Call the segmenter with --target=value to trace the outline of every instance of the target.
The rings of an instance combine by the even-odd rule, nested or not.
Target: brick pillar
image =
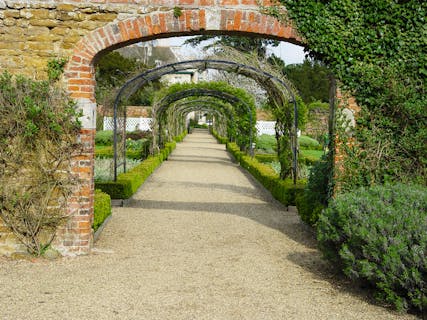
[[[76,99],[78,107],[83,111],[82,124],[82,129],[79,137],[82,147],[81,152],[73,157],[71,164],[71,170],[79,180],[76,190],[69,200],[67,212],[70,217],[66,225],[58,230],[54,245],[55,249],[59,250],[64,255],[86,254],[89,253],[93,242],[93,232],[92,228],[93,218],[94,196],[94,183],[93,179],[94,173],[94,141],[96,129],[96,104],[87,99]]]

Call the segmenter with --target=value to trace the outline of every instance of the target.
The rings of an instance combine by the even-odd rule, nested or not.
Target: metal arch
[[[144,72],[127,81],[120,89],[114,102],[114,155],[115,179],[116,181],[117,157],[116,150],[117,152],[117,109],[122,97],[127,89],[131,86],[133,82],[137,81],[139,82],[130,92],[127,96],[130,96],[146,83],[158,79],[162,76],[168,74],[183,70],[192,69],[196,68],[200,70],[213,69],[228,71],[248,76],[246,73],[260,75],[264,77],[264,81],[270,80],[278,83],[285,88],[291,98],[290,102],[294,104],[294,119],[295,139],[298,126],[298,109],[296,100],[293,92],[285,81],[262,70],[247,65],[225,60],[213,59],[196,59],[194,60],[182,61],[161,66]],[[295,140],[294,143],[294,149],[293,151],[294,161],[293,171],[294,175],[294,184],[296,184],[297,162],[297,150]],[[229,70],[227,67],[234,67]],[[253,77],[252,77],[255,81],[257,80]]]
[[[226,105],[215,101],[216,100],[212,100],[194,99],[196,100],[192,100],[181,102],[179,102],[175,104],[174,105],[175,108],[178,108],[182,106],[190,105],[194,103],[199,103],[205,105],[209,105],[213,106],[224,107],[224,110],[226,110],[228,115],[232,120],[233,121],[234,120],[234,116],[232,112],[232,108],[227,108]]]
[[[213,100],[206,100],[196,99],[198,100],[185,101],[174,105],[173,111],[175,111],[179,113],[186,112],[187,114],[192,111],[207,111],[211,112],[215,111],[218,117],[229,123],[234,124],[234,118],[233,111],[224,104]],[[195,105],[199,103],[203,105]]]
[[[201,102],[199,101],[204,101],[202,100],[197,100],[195,101],[186,101],[183,103],[175,104],[174,107],[175,109],[179,110],[182,108],[192,106],[202,108],[206,107],[215,108],[218,110],[222,111],[223,114],[234,120],[234,116],[232,112],[233,111],[229,109],[224,105],[219,103],[215,103],[214,101],[203,102],[203,104],[195,105]]]
[[[168,95],[158,102],[159,108],[154,110],[156,113],[161,114],[169,107],[171,103],[192,96],[206,96],[213,97],[230,102],[239,103],[245,106],[249,114],[250,120],[249,144],[250,155],[253,156],[253,148],[252,144],[253,140],[252,136],[253,134],[253,120],[252,111],[248,104],[244,101],[237,97],[229,93],[224,92],[219,90],[207,89],[201,89],[197,88],[195,89],[191,89],[179,91]]]
[[[216,116],[225,118],[224,114],[222,113],[218,110],[212,108],[206,107],[202,107],[190,106],[186,106],[181,109],[177,110],[178,113],[183,114],[187,114],[194,111],[201,111],[205,112],[214,113]]]
[[[188,105],[186,106],[179,106],[181,107],[176,110],[180,115],[180,116],[189,115],[187,114],[194,111],[198,111],[207,112],[213,115],[218,122],[221,123],[232,121],[222,112],[222,110],[215,109],[214,105],[210,106],[200,106]]]
[[[218,116],[227,120],[232,120],[227,118],[227,117],[223,112],[223,110],[218,109],[213,106],[214,105],[208,106],[204,106],[186,105],[182,105],[173,110],[180,114],[185,113],[183,114],[187,114],[191,112],[196,111],[212,112],[216,114]]]
[[[180,117],[190,112],[195,111],[202,111],[207,112],[214,113],[218,120],[227,122],[231,121],[233,123],[234,119],[234,115],[230,111],[230,110],[226,108],[224,104],[218,103],[214,103],[214,101],[208,101],[211,103],[204,103],[204,105],[196,105],[193,103],[203,101],[201,102],[206,102],[206,100],[194,100],[190,101],[187,101],[178,105],[176,103],[171,111],[174,113],[178,113]]]
[[[195,88],[191,89],[183,90],[167,95],[156,104],[160,107],[154,110],[160,114],[166,109],[174,102],[188,97],[195,96],[204,96],[211,97],[226,101],[230,103],[240,103],[246,107],[248,112],[252,110],[247,103],[236,96],[229,93],[218,90],[212,89]]]

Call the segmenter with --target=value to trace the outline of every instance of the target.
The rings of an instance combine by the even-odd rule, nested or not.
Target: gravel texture
[[[321,258],[315,244],[313,233],[300,222],[294,210],[288,210],[279,204],[256,182],[231,161],[223,146],[218,144],[205,132],[197,130],[181,143],[166,162],[150,177],[130,202],[130,207],[114,209],[113,217],[104,230],[91,255],[50,261],[42,259],[27,261],[0,258],[0,319],[217,319],[376,319],[416,319],[412,316],[399,314],[374,304],[366,294],[332,273],[330,268]]]

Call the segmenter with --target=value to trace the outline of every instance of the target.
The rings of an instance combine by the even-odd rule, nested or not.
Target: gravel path
[[[222,145],[216,144],[212,137],[201,131],[196,131],[181,143],[170,157],[148,180],[132,200],[129,207],[114,209],[113,217],[96,244],[92,255],[49,261],[40,259],[34,262],[0,259],[0,319],[241,319],[376,319],[416,319],[409,315],[401,315],[370,303],[366,296],[332,274],[327,265],[321,260],[312,235],[300,222],[296,214],[272,200],[269,194],[230,160]]]

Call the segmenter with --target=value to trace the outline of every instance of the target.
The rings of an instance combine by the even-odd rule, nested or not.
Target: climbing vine
[[[57,229],[68,218],[65,210],[67,206],[67,201],[78,181],[71,171],[70,165],[71,157],[78,150],[79,144],[77,138],[80,128],[79,118],[81,114],[76,110],[75,103],[70,100],[64,92],[52,83],[47,81],[36,81],[20,76],[13,77],[5,71],[0,77],[0,175],[1,179],[0,190],[0,217],[16,236],[27,248],[31,254],[39,255],[43,253],[53,240]]]

